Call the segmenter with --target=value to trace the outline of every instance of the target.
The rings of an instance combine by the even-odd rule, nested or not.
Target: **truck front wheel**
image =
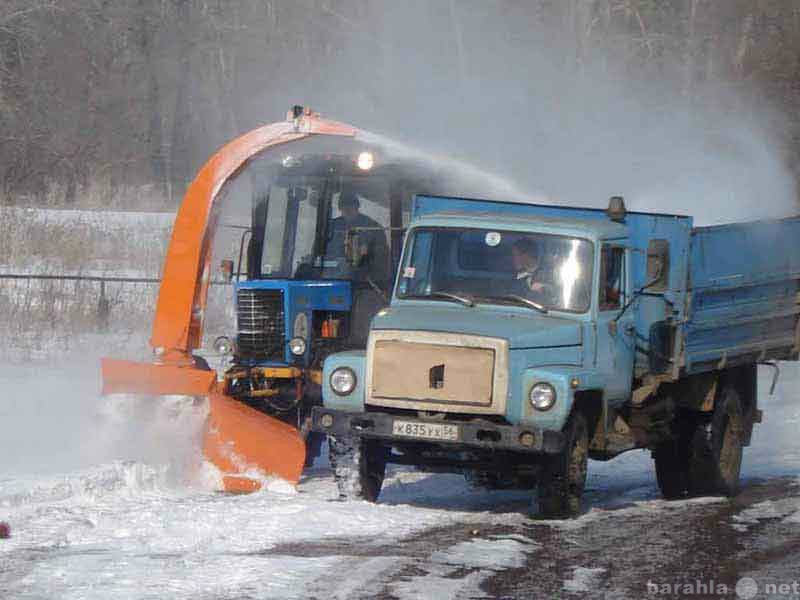
[[[738,493],[740,472],[743,452],[744,427],[741,402],[736,386],[730,383],[724,385],[713,412],[698,421],[695,428],[690,447],[689,480],[690,493],[694,495],[716,495],[733,496]]]
[[[543,461],[538,482],[538,499],[539,515],[546,518],[557,518],[577,515],[580,511],[581,498],[584,490],[588,464],[588,447],[589,441],[586,417],[581,412],[573,412],[564,428],[565,446],[559,454],[546,456]]]
[[[387,449],[376,441],[354,436],[341,436],[337,437],[329,436],[329,458],[341,499],[360,499],[372,502],[376,502],[380,493],[384,478],[387,459]]]

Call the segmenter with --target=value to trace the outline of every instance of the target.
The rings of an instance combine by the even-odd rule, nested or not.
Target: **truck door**
[[[626,247],[618,242],[604,242],[601,247],[597,298],[598,306],[596,332],[596,366],[606,381],[605,395],[610,404],[615,405],[621,404],[629,397],[631,389],[635,348],[634,310],[631,306],[622,312],[631,297],[630,268],[629,252]]]

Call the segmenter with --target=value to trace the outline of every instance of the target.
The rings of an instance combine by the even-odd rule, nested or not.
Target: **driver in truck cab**
[[[513,267],[516,274],[515,277],[519,285],[520,295],[533,297],[533,299],[547,301],[554,291],[552,274],[543,261],[536,241],[528,237],[522,237],[512,244],[511,252]]]

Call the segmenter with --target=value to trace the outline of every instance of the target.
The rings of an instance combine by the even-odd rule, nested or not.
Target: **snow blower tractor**
[[[310,409],[319,403],[323,361],[330,353],[365,348],[371,318],[386,304],[399,259],[404,225],[414,193],[445,192],[446,175],[439,169],[407,155],[402,156],[374,143],[374,137],[349,125],[325,119],[301,106],[294,106],[285,120],[256,129],[224,146],[208,160],[189,187],[175,221],[163,269],[151,338],[153,358],[146,363],[106,358],[102,360],[103,394],[184,395],[207,399],[209,411],[204,442],[204,457],[220,470],[225,491],[249,492],[261,488],[259,474],[277,476],[296,484],[306,463],[319,451],[319,434],[310,433]],[[212,344],[214,352],[227,358],[224,368],[212,369],[203,354],[208,298],[216,272],[231,286],[237,331],[218,336]],[[217,231],[226,229],[236,231],[238,254],[211,266]],[[229,224],[223,205],[234,196],[247,196],[246,209],[237,214],[238,224]]]

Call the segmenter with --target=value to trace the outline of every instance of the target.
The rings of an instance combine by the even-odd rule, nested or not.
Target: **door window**
[[[601,257],[599,301],[599,311],[617,310],[622,307],[624,292],[624,247],[605,245],[602,250]]]

